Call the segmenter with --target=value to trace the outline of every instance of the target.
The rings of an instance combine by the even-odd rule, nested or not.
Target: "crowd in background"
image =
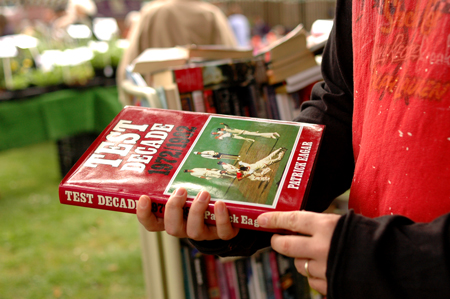
[[[0,7],[0,36],[22,33],[46,39],[63,39],[69,25],[74,24],[82,24],[86,25],[92,29],[92,22],[95,17],[103,17],[102,13],[98,11],[96,4],[93,0],[69,0],[53,6],[22,5],[24,6],[10,6]],[[239,46],[250,46],[257,49],[284,35],[288,29],[281,25],[270,26],[260,15],[254,15],[244,14],[241,7],[235,3],[227,7],[220,6],[221,9],[228,18],[230,26],[235,34]],[[116,18],[120,29],[120,38],[126,38],[129,34],[130,29],[139,19],[139,13],[134,6],[134,9],[126,12],[126,15],[122,18]]]

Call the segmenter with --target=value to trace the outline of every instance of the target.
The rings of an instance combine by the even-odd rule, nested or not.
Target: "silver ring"
[[[304,269],[305,267],[306,276],[308,279],[312,277],[311,276],[309,270],[309,260],[310,262],[309,258],[305,263]]]

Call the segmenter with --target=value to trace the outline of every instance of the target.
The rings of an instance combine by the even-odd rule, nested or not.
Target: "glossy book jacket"
[[[298,210],[304,207],[310,181],[324,129],[322,125],[235,116],[126,106],[98,137],[60,183],[59,190],[60,203],[64,204],[130,213],[136,213],[136,207],[139,197],[145,194],[151,196],[153,212],[159,217],[163,217],[165,204],[171,193],[180,186],[188,191],[188,200],[185,207],[186,215],[194,198],[201,189],[207,190],[211,195],[211,203],[205,214],[205,222],[215,224],[213,207],[214,201],[220,200],[226,203],[233,225],[248,229],[263,230],[255,220],[262,212]]]

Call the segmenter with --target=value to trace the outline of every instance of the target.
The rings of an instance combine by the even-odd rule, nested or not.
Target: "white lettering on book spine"
[[[313,142],[303,142],[299,151],[295,165],[289,181],[288,187],[286,188],[291,189],[299,189],[304,173],[309,156],[312,146]],[[302,161],[303,162],[298,162],[298,161]]]

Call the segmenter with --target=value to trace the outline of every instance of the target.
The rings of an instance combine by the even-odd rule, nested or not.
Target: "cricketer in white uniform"
[[[234,134],[239,135],[246,135],[260,137],[276,139],[281,136],[276,132],[268,132],[264,133],[247,131],[247,130],[238,129],[234,129],[230,128],[227,124],[223,123],[220,124],[224,125],[224,128],[218,128],[219,131],[225,131],[225,132]]]
[[[238,160],[240,156],[238,155],[228,154],[212,151],[214,150],[209,150],[200,152],[198,151],[194,152],[194,154],[199,155],[201,155],[201,157],[211,159],[229,159]]]
[[[189,170],[187,169],[183,172],[187,172],[196,177],[205,179],[209,180],[215,178],[234,178],[234,176],[227,174],[225,170],[214,169],[202,168],[194,168]]]

